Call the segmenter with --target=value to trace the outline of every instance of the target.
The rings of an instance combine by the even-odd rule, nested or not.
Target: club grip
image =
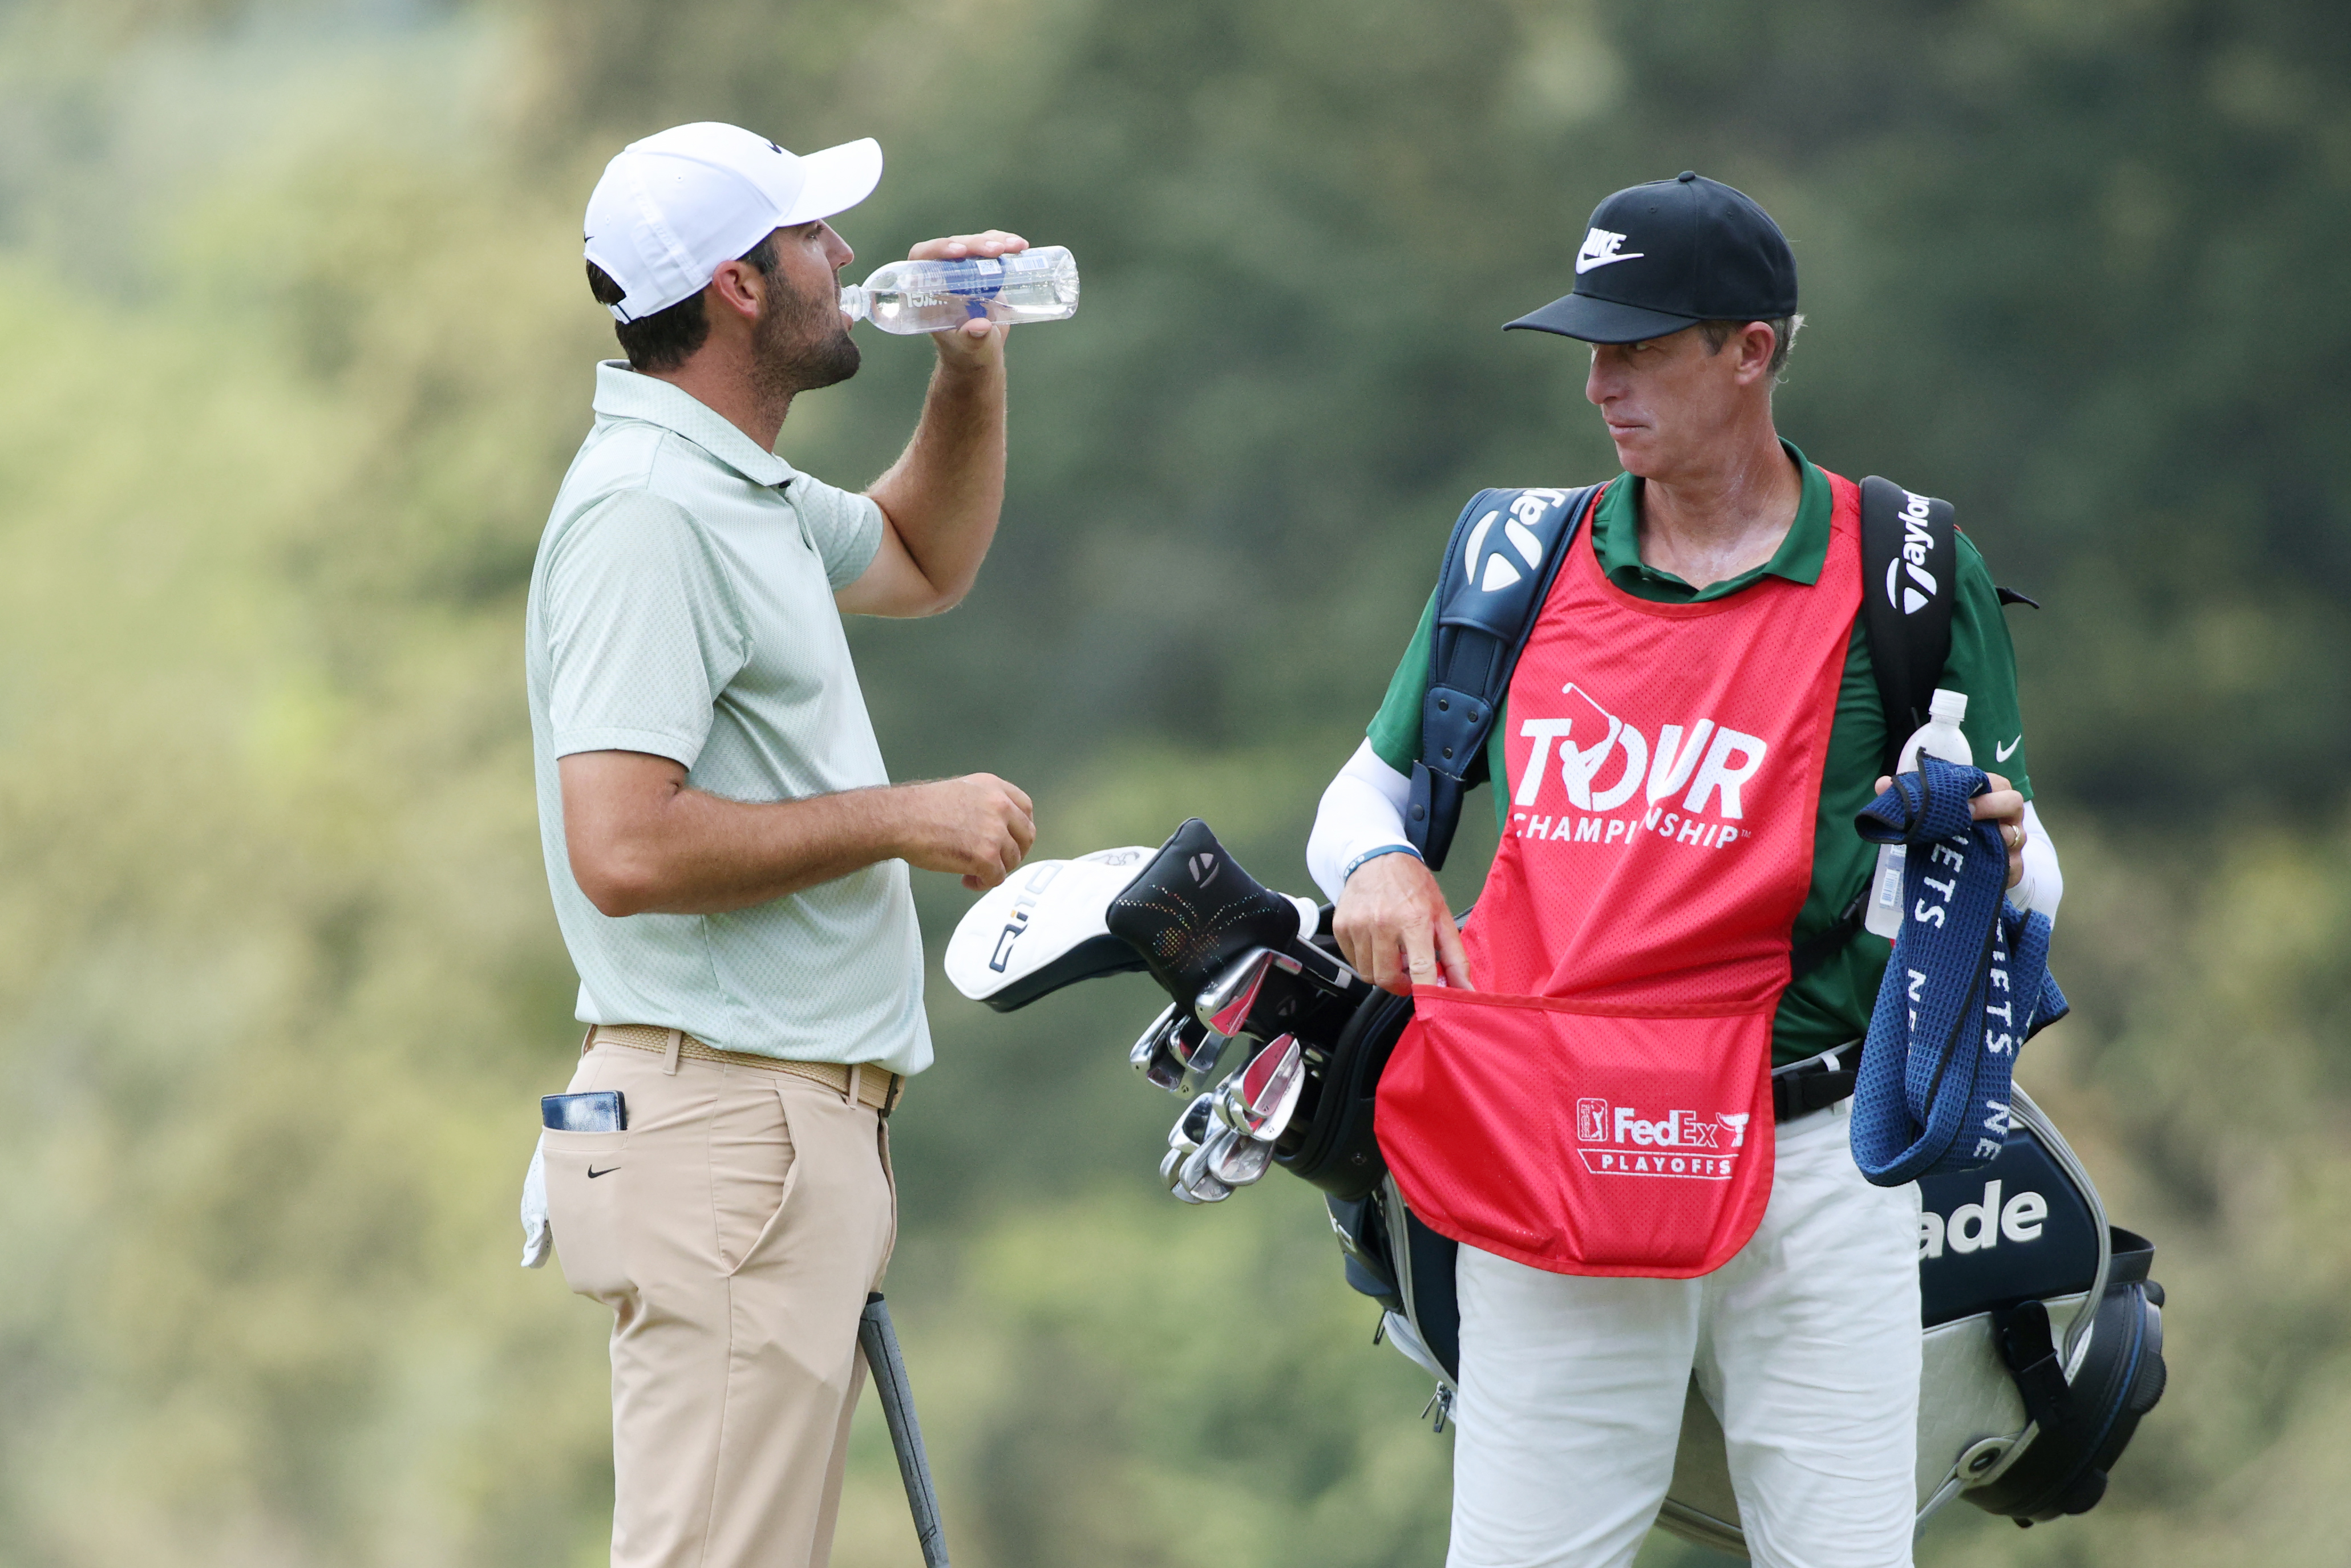
[[[869,1295],[859,1323],[859,1343],[879,1396],[907,1496],[925,1568],[948,1568],[948,1557],[935,1490],[897,1338],[883,1295],[877,1292]]]

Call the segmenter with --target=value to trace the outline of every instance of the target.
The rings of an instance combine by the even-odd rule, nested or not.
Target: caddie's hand
[[[2008,854],[2008,887],[2016,886],[2023,876],[2022,852],[2028,833],[2022,820],[2024,799],[2006,777],[1988,772],[1986,777],[1991,789],[1970,802],[1973,821],[1996,821]],[[1891,777],[1881,776],[1876,782],[1876,791],[1882,794],[1892,786]]]
[[[1437,880],[1425,864],[1412,854],[1388,853],[1366,862],[1349,878],[1334,910],[1333,933],[1343,955],[1356,971],[1388,991],[1405,996],[1415,984],[1445,984],[1463,989],[1471,988],[1463,943]]]
[[[973,319],[956,328],[930,334],[943,360],[963,368],[979,368],[1000,359],[1008,326]],[[1029,242],[1018,235],[992,229],[980,234],[946,236],[919,243],[908,252],[909,260],[992,258],[1027,249]]]
[[[904,786],[904,858],[916,867],[959,875],[966,889],[981,892],[1002,882],[1020,862],[1034,841],[1033,801],[1023,790],[994,775],[983,773]]]

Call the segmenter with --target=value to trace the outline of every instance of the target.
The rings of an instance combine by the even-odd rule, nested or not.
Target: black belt
[[[1783,1123],[1826,1108],[1852,1096],[1855,1090],[1860,1044],[1855,1043],[1774,1071],[1771,1076],[1774,1123]]]

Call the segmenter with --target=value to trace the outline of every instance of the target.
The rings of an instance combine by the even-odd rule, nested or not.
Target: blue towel
[[[1971,821],[1969,802],[1989,788],[1981,769],[1922,756],[1918,772],[1903,774],[1855,819],[1858,831],[1871,842],[1907,844],[1904,885],[1906,916],[1878,994],[1859,1066],[1850,1138],[1858,1167],[1874,1185],[1896,1186],[1927,1175],[1973,1170],[1998,1155],[2011,1124],[2011,1086],[2016,1051],[2030,1035],[2065,1014],[2067,1002],[2045,967],[2051,925],[2046,915],[2017,909],[2005,901],[2008,854],[1995,822]]]

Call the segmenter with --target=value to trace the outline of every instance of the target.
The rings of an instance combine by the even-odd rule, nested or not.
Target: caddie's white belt
[[[886,1116],[894,1109],[904,1082],[903,1076],[879,1067],[789,1060],[716,1049],[681,1030],[645,1025],[592,1025],[582,1040],[582,1054],[597,1044],[611,1044],[665,1056],[674,1072],[675,1060],[684,1058],[797,1076],[822,1085]]]

